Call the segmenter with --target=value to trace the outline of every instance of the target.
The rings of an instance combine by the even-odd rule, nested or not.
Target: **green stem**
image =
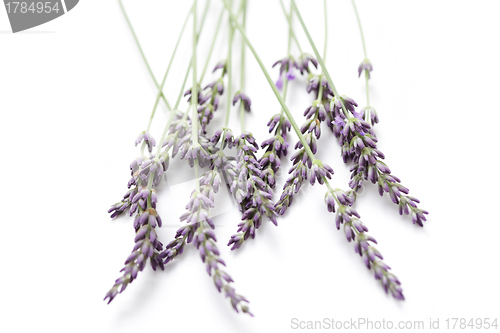
[[[308,30],[296,5],[295,0],[291,0],[294,10],[299,20],[313,50],[322,69],[323,73],[324,73],[331,88],[334,93],[335,97],[340,98],[340,95],[339,95],[323,60],[316,47]],[[341,98],[340,100],[344,114],[347,118],[351,118],[348,113]]]
[[[371,106],[370,105],[369,94],[369,72],[367,71],[365,71],[365,79],[366,93],[367,103],[367,107]]]
[[[217,25],[214,37],[212,41],[210,49],[204,67],[202,74],[199,80],[199,81],[200,86],[202,82],[205,74],[207,71],[208,66],[215,44],[222,21],[223,16],[224,12],[224,9],[222,9],[218,19],[217,21]]]
[[[239,23],[238,23],[227,2],[227,0],[222,0],[235,26],[239,31],[243,38],[246,44],[251,51],[258,63],[269,84],[275,95],[282,107],[287,117],[291,123],[294,130],[299,138],[305,149],[308,155],[314,163],[315,159],[316,160],[305,139],[284,101],[276,87],[274,83],[257,53],[246,35],[244,30]]]
[[[367,54],[365,42],[361,22],[357,8],[354,0],[352,0],[352,4],[355,12],[359,28],[362,42],[365,59],[366,60],[368,59]],[[367,107],[371,106],[370,105],[369,98],[369,72],[365,70],[365,80],[367,103]]]
[[[159,99],[162,94],[163,88],[174,58],[177,51],[178,46],[182,37],[184,33],[184,31],[188,21],[188,19],[193,10],[193,6],[192,6],[185,19],[182,27],[181,32],[177,40],[173,53],[171,57],[164,76],[155,102],[154,107],[151,113],[150,119],[147,127],[147,131],[149,131],[152,122],[158,105]]]
[[[200,192],[199,174],[198,158],[197,157],[194,161],[194,169],[195,179],[196,191],[199,192]]]
[[[230,116],[231,102],[232,98],[231,94],[232,82],[232,45],[234,34],[234,29],[231,23],[232,18],[230,16],[229,21],[229,41],[228,45],[229,45],[227,57],[226,62],[226,71],[228,78],[228,85],[226,90],[227,92],[227,105],[226,112],[225,123],[224,127],[228,127],[229,120]],[[232,0],[231,1],[231,7],[232,5]],[[229,10],[231,13],[231,8]]]
[[[245,65],[245,44],[243,40],[242,42],[241,53],[241,68],[240,87],[241,91],[244,91]],[[240,120],[241,132],[243,133],[245,129],[245,111],[243,103],[241,101],[240,106],[240,111],[239,109],[240,116]],[[242,0],[243,11],[243,15],[242,24],[244,30],[246,26],[246,14],[247,2],[246,0]]]
[[[161,138],[159,142],[156,155],[156,159],[158,159],[161,151],[163,140],[164,140],[177,111],[180,104],[185,87],[191,68],[192,61],[190,61],[177,99],[176,103],[174,107],[174,111],[172,111],[165,127],[164,128]],[[198,33],[198,38],[201,33],[208,11],[208,6],[209,0],[204,10],[203,16]],[[182,119],[184,120],[187,118],[190,108],[184,114]],[[217,30],[213,38],[215,40],[217,36],[219,30]]]
[[[137,46],[138,46],[139,50],[150,75],[154,82],[157,88],[159,88],[159,85],[152,71],[143,51],[132,25],[125,10],[121,0],[118,0],[121,10],[124,16],[131,31]],[[162,92],[161,96],[170,111],[172,109],[169,103],[166,99]]]
[[[191,101],[193,106],[192,115],[192,139],[193,145],[198,145],[198,113],[197,109],[198,99],[197,69],[197,59],[196,54],[197,50],[197,30],[196,26],[197,16],[197,0],[194,0],[193,11],[193,34],[192,43],[193,51],[191,61],[192,59],[192,71],[193,85],[191,93]]]
[[[366,60],[367,58],[367,54],[366,49],[363,32],[360,19],[359,16],[356,5],[354,0],[351,0],[352,2],[353,7],[355,12],[358,24],[361,36],[362,42],[365,58]]]
[[[326,58],[328,34],[327,15],[327,2],[328,1],[324,0],[324,14],[325,32],[324,48],[323,57],[323,58],[326,63]]]
[[[290,18],[289,23],[288,43],[287,52],[288,56],[290,54],[292,38],[293,33],[292,24],[292,18],[293,20],[292,13],[292,8],[290,5],[290,9],[289,14],[284,13],[286,14],[285,15]],[[286,100],[287,93],[288,87],[288,79],[287,75],[285,75],[283,91],[283,100]],[[284,112],[282,107],[281,109],[281,113],[280,122],[278,125],[277,132],[281,127],[281,123],[283,116]]]
[[[290,15],[288,15],[284,6],[283,1],[284,0],[280,0],[280,5],[281,3],[282,10],[286,17],[289,25],[290,32],[299,50],[300,54],[304,54],[303,53],[302,49],[294,32],[292,26],[292,20],[291,22],[292,15],[292,11],[290,10]],[[293,7],[289,8],[291,9]]]

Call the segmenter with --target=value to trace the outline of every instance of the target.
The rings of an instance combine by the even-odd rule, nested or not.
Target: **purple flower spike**
[[[351,169],[351,178],[349,185],[355,192],[360,190],[364,179],[378,185],[380,195],[388,193],[392,201],[399,206],[399,214],[411,214],[413,223],[422,226],[425,219],[423,211],[417,207],[417,202],[408,196],[409,189],[400,184],[400,179],[392,175],[389,167],[382,161],[385,157],[383,153],[377,149],[377,139],[371,124],[378,122],[378,118],[373,108],[366,108],[364,112],[358,113],[355,110],[356,104],[351,98],[344,96],[332,100],[332,107],[333,113],[331,117],[336,115],[332,124],[332,128],[334,133],[339,139],[344,162],[353,161],[354,165]],[[341,108],[343,102],[347,114],[346,116]],[[367,114],[369,110],[371,120],[367,121]]]
[[[220,265],[225,266],[224,262],[220,257],[220,253],[216,245],[216,240],[215,233],[211,230],[214,228],[212,220],[208,216],[209,208],[213,207],[214,203],[212,199],[217,191],[221,180],[218,172],[213,163],[210,170],[204,173],[200,179],[199,191],[195,190],[191,195],[190,200],[186,206],[188,211],[181,216],[181,221],[186,221],[187,224],[178,229],[174,240],[168,244],[160,256],[163,260],[162,264],[166,264],[182,253],[185,244],[192,243],[199,253],[202,261],[205,265],[207,273],[213,277],[215,286],[219,292],[223,292],[230,300],[232,306],[236,312],[242,311],[251,315],[248,308],[244,303],[249,303],[243,296],[237,294],[231,284],[233,280],[226,272],[221,269]]]
[[[125,262],[125,267],[120,271],[124,273],[120,278],[116,280],[114,285],[105,296],[104,300],[108,300],[108,304],[120,293],[124,291],[128,285],[136,279],[138,272],[143,270],[149,258],[151,266],[155,271],[157,267],[163,270],[164,266],[159,253],[163,250],[163,244],[159,241],[158,241],[155,229],[158,216],[156,211],[154,208],[150,208],[143,212],[141,216],[148,216],[149,218],[135,226],[136,232],[135,241],[135,245],[131,254]]]
[[[344,233],[347,241],[354,243],[355,252],[361,256],[367,268],[373,271],[375,279],[380,280],[386,293],[390,293],[395,299],[404,300],[400,281],[389,271],[391,268],[382,261],[383,257],[380,253],[371,243],[376,243],[374,238],[366,234],[368,229],[359,218],[359,214],[350,207],[351,202],[349,194],[339,189],[333,191],[328,191],[325,195],[325,202],[329,212],[335,212],[335,220],[337,229],[340,230],[340,225],[344,224]],[[337,212],[333,207],[338,204]]]
[[[284,142],[280,135],[265,141],[261,147],[269,147],[262,158],[258,161],[255,155],[258,146],[254,138],[251,133],[245,132],[235,140],[237,150],[236,165],[232,166],[230,176],[231,182],[230,191],[239,205],[239,209],[242,214],[242,222],[238,224],[238,233],[232,236],[228,244],[232,250],[239,248],[246,239],[250,238],[254,239],[256,230],[261,226],[263,217],[265,217],[274,224],[277,225],[276,216],[272,199],[272,189],[275,183],[274,175],[280,165],[274,143],[278,140],[280,153]]]

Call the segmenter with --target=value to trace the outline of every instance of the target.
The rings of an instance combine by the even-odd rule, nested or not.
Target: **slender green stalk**
[[[198,99],[197,69],[197,59],[196,55],[197,51],[197,31],[196,27],[197,15],[197,0],[194,0],[193,11],[193,38],[192,43],[193,51],[191,61],[192,59],[192,71],[193,85],[191,93],[191,101],[193,106],[192,115],[192,139],[193,145],[198,145],[198,113],[197,109]]]
[[[354,0],[351,0],[356,16],[360,32],[361,36],[364,53],[365,58],[367,59],[367,55],[363,32],[360,19],[359,16],[356,5]]]
[[[242,39],[241,56],[241,66],[240,87],[241,91],[244,91],[245,65],[245,44],[243,40]],[[239,109],[240,117],[240,122],[241,132],[243,133],[245,129],[245,111],[244,106],[242,101],[240,104],[240,111]],[[247,2],[246,0],[242,0],[243,12],[242,26],[244,30],[246,27],[246,14]]]
[[[246,44],[251,51],[258,63],[269,84],[275,95],[282,107],[287,117],[291,123],[294,130],[299,138],[305,149],[308,155],[314,163],[316,159],[299,128],[279,92],[261,60],[253,46],[248,39],[243,28],[241,26],[232,12],[230,7],[226,0],[222,0],[235,26],[239,31]]]
[[[326,77],[329,84],[336,97],[340,97],[333,82],[324,62],[315,45],[309,32],[295,3],[295,0],[291,0],[294,10],[299,20],[313,50],[321,67],[323,72]],[[351,118],[348,113],[341,98],[340,100],[345,117]]]
[[[326,62],[327,45],[328,37],[327,11],[327,2],[328,1],[324,0],[324,14],[325,32],[324,48],[323,57],[324,61]]]
[[[160,158],[159,157],[160,151],[162,147],[163,140],[164,140],[172,122],[175,116],[181,101],[187,80],[191,69],[192,61],[190,61],[179,93],[173,111],[172,111],[165,127],[164,128],[161,138],[159,142],[156,155],[156,159]],[[204,24],[207,14],[208,10],[208,6],[205,6],[204,12],[198,33],[198,37],[199,37],[203,28]],[[189,107],[183,116],[183,120],[185,120],[189,113],[190,109]],[[219,30],[217,29],[213,38],[212,44],[213,44],[218,34]]]
[[[193,17],[193,38],[192,45],[193,43],[192,64],[192,74],[193,84],[191,98],[193,111],[192,109],[192,140],[193,146],[198,145],[198,112],[197,108],[198,100],[198,93],[197,70],[197,31],[196,27],[197,15],[197,0],[194,0]],[[195,158],[194,162],[194,166],[195,182],[197,192],[201,191],[200,190],[199,177],[198,162],[198,158]]]
[[[363,48],[365,59],[366,60],[368,59],[367,54],[365,42],[361,22],[357,8],[357,7],[354,0],[351,0],[356,16],[360,32]],[[365,84],[366,88],[367,106],[368,107],[370,106],[369,97],[369,72],[365,70]]]
[[[366,89],[367,107],[370,107],[369,90],[369,72],[367,71],[365,71],[365,85]]]
[[[217,21],[217,25],[214,37],[211,44],[207,59],[206,60],[202,74],[198,82],[199,82],[200,86],[202,82],[205,74],[207,70],[215,44],[222,21],[223,16],[224,12],[224,9],[222,9],[218,19]]]
[[[229,122],[232,96],[231,97],[232,83],[232,45],[234,34],[234,29],[231,23],[232,18],[230,16],[229,21],[229,33],[228,52],[226,62],[226,71],[228,78],[228,83],[226,91],[227,91],[227,104],[225,122],[224,128],[225,127],[227,128]],[[232,0],[230,5],[232,6]],[[229,11],[231,11],[231,7],[230,7]]]
[[[138,46],[139,50],[150,75],[152,78],[157,88],[159,88],[159,85],[152,71],[143,51],[132,25],[126,12],[123,5],[121,0],[118,0],[121,10],[124,16],[131,31],[137,46]],[[163,93],[162,92],[161,96],[170,111],[172,109],[169,103],[165,97]],[[191,10],[188,14],[188,18],[191,12]]]
[[[292,12],[290,9],[290,15],[288,15],[284,6],[283,1],[284,0],[280,0],[280,5],[281,3],[282,10],[286,17],[290,28],[290,32],[299,50],[300,54],[303,54],[303,52],[298,40],[293,30],[292,23],[291,18],[292,20]]]
[[[193,8],[192,6],[186,17],[184,22],[179,36],[175,45],[173,53],[171,57],[162,81],[153,109],[151,113],[150,119],[147,127],[147,131],[149,131],[152,122],[157,108],[160,96],[163,94],[163,88],[174,58],[176,54],[178,46],[182,37],[190,15],[192,12]]]
[[[292,34],[293,34],[292,25],[292,18],[293,20],[292,13],[292,8],[290,5],[290,10],[289,14],[284,13],[289,17],[290,17],[289,26],[288,42],[287,53],[289,55],[291,50]],[[284,82],[283,92],[282,96],[284,101],[286,101],[287,92],[288,88],[288,84],[289,80],[287,75],[285,75]],[[282,107],[281,109],[281,113],[280,122],[277,128],[281,128],[284,111]]]

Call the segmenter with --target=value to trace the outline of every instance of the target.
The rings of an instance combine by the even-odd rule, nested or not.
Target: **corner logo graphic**
[[[80,0],[68,0],[46,1],[35,0],[19,1],[4,0],[5,6],[13,33],[29,29],[33,27],[38,26],[55,19],[63,15],[75,7]]]

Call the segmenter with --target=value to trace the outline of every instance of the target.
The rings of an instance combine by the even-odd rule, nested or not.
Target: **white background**
[[[108,306],[102,299],[116,278],[133,246],[134,231],[128,216],[110,220],[106,210],[123,196],[129,176],[128,164],[140,153],[133,143],[138,133],[144,129],[157,94],[116,1],[86,1],[59,19],[19,34],[12,34],[5,11],[0,9],[0,94],[2,158],[1,218],[0,332],[285,332],[292,331],[290,319],[307,320],[366,318],[373,320],[424,320],[440,318],[441,329],[448,317],[491,318],[500,317],[499,292],[498,143],[500,55],[498,40],[500,3],[493,1],[358,1],[369,57],[374,65],[371,86],[372,103],[381,117],[376,129],[388,165],[431,214],[423,229],[411,224],[411,217],[398,215],[397,208],[387,196],[379,197],[371,183],[355,205],[390,266],[402,282],[407,301],[399,302],[387,296],[334,224],[334,216],[327,212],[322,199],[326,188],[315,185],[300,194],[277,228],[267,222],[237,253],[224,246],[239,222],[239,212],[231,207],[225,193],[220,194],[215,219],[220,249],[237,291],[249,299],[254,318],[235,313],[207,275],[195,249],[190,247],[163,272],[153,272],[149,267]],[[123,1],[156,77],[162,78],[190,1],[127,1]],[[328,1],[329,33],[327,65],[339,91],[365,105],[364,81],[357,78],[357,67],[363,56],[358,27],[349,1]],[[286,55],[287,26],[277,1],[249,1],[247,34],[269,69],[276,60]],[[192,172],[183,161],[174,161],[169,170],[168,184],[160,191],[158,209],[166,225],[157,232],[164,243],[172,239],[192,187]],[[267,138],[265,123],[280,108],[249,51],[247,55],[247,91],[254,103],[246,125],[260,141]],[[333,186],[347,189],[348,169],[342,162],[336,139],[324,128],[317,155],[335,169]],[[164,90],[173,105],[191,53],[190,23]],[[296,1],[320,50],[324,46],[322,1]],[[305,78],[293,81],[287,102],[299,123],[311,98],[304,90]],[[213,0],[199,49],[199,68],[203,65],[221,3]],[[167,117],[167,109],[161,102],[152,130],[158,141]],[[227,33],[218,42],[210,68],[226,55]],[[296,19],[295,25],[302,47],[312,53]],[[223,122],[223,102],[209,133]],[[240,36],[235,34],[235,67],[238,71]],[[239,123],[234,109],[230,125],[238,134]],[[282,174],[278,189],[286,178]]]

